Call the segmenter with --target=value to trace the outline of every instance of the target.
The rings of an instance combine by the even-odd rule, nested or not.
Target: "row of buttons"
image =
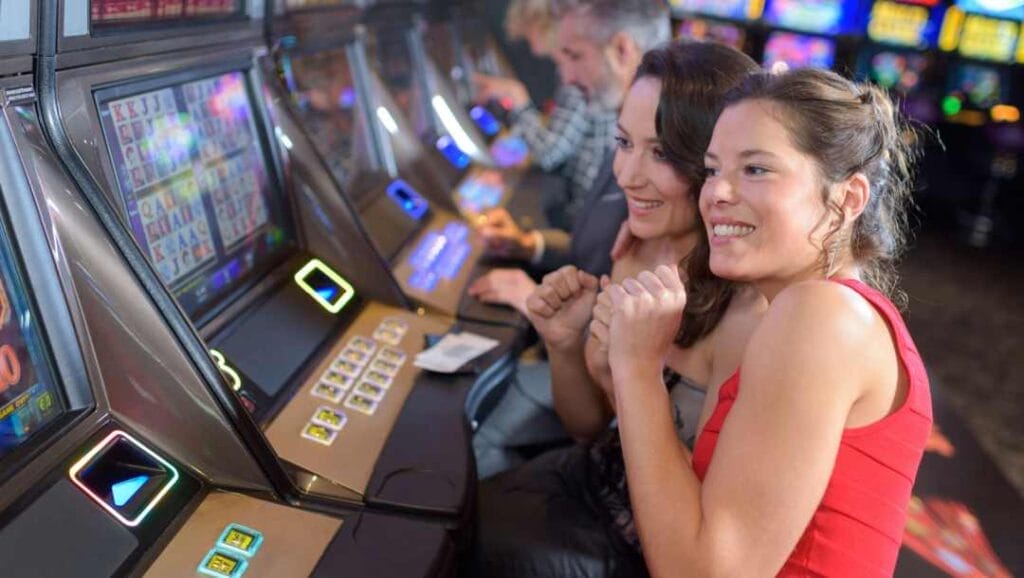
[[[450,280],[455,278],[472,250],[468,241],[469,229],[464,223],[450,222],[440,231],[432,231],[425,235],[409,257],[409,263],[413,270],[409,280],[409,286],[424,291],[432,291],[441,279]]]
[[[401,350],[386,346],[378,346],[378,340],[397,346],[408,330],[408,323],[396,318],[385,318],[373,333],[376,339],[360,336],[353,337],[313,388],[310,394],[336,405],[349,392],[343,406],[368,415],[373,415],[406,359],[406,354]],[[327,405],[320,405],[304,427],[301,434],[304,438],[326,445],[331,445],[348,420],[342,409]]]
[[[248,567],[250,558],[255,555],[262,544],[263,538],[262,533],[238,524],[232,523],[227,526],[220,536],[215,547],[209,551],[198,566],[198,571],[202,574],[222,578],[238,578],[242,576]]]

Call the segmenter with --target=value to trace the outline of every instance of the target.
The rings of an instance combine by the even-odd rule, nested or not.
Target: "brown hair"
[[[913,190],[913,168],[920,151],[915,145],[916,133],[906,122],[883,90],[871,84],[850,81],[831,71],[801,69],[779,74],[763,73],[751,76],[727,97],[727,106],[748,100],[763,100],[777,105],[793,143],[800,151],[816,159],[820,177],[826,186],[840,182],[858,173],[863,173],[870,183],[870,199],[862,214],[854,221],[848,242],[852,258],[863,271],[865,282],[885,294],[899,306],[905,305],[907,297],[899,290],[896,264],[907,243],[907,210]],[[845,225],[845,215],[834,201],[830,203],[825,196],[827,207],[840,220],[823,241],[822,267],[831,276],[833,260],[845,239],[835,238]]]
[[[656,129],[666,157],[680,176],[689,184],[691,200],[696,205],[704,179],[704,154],[710,141],[716,120],[724,105],[726,93],[759,67],[749,56],[721,44],[693,42],[674,42],[645,53],[635,78],[655,78],[661,81],[661,91],[655,119]],[[713,330],[725,313],[734,292],[735,284],[712,275],[709,265],[709,248],[706,235],[701,233],[697,246],[686,260],[688,298],[683,320],[676,342],[681,347],[689,347]]]
[[[552,0],[512,0],[506,12],[505,27],[506,35],[510,40],[523,39],[527,37],[527,31],[532,28],[537,28],[543,30],[545,34],[554,34],[554,29],[557,23]]]

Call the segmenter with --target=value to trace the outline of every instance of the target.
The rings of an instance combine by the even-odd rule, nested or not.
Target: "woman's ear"
[[[870,182],[864,173],[858,172],[842,183],[839,192],[840,198],[836,200],[844,214],[846,222],[851,222],[861,215],[866,208],[870,200],[871,192]]]

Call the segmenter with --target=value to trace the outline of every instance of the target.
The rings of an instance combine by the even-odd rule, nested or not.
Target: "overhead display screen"
[[[778,62],[785,62],[791,68],[810,67],[828,69],[833,65],[835,57],[835,45],[833,41],[827,38],[801,35],[784,32],[773,32],[769,36],[765,46],[763,63],[767,68]]]
[[[0,458],[28,442],[34,434],[64,413],[65,405],[58,391],[55,377],[48,362],[37,319],[29,305],[26,291],[19,281],[7,246],[0,247]]]
[[[272,185],[243,73],[231,72],[222,75],[139,92],[128,86],[97,92],[102,127],[116,175],[127,220],[132,233],[181,304],[194,319],[201,318],[235,290],[273,266],[295,243],[283,196]]]
[[[283,56],[282,61],[286,84],[302,120],[321,156],[332,171],[338,183],[346,188],[358,172],[371,164],[370,140],[366,124],[366,113],[359,109],[362,105],[358,98],[348,58],[344,49],[335,49],[311,54]]]
[[[878,0],[873,6],[870,14],[867,31],[868,37],[875,42],[918,48],[929,48],[934,46],[937,40],[945,7],[941,6],[933,8],[889,0]]]
[[[153,22],[163,22],[181,20],[187,21],[226,17],[240,13],[242,6],[241,0],[91,0],[90,15],[92,25],[129,24],[141,24]]]
[[[865,8],[863,0],[770,0],[765,8],[764,21],[770,25],[795,30],[828,35],[849,34],[862,29]]]
[[[966,103],[976,109],[988,109],[1004,100],[1006,87],[1000,72],[994,68],[968,64],[961,64],[953,70],[949,80],[949,87],[952,93],[962,95]]]

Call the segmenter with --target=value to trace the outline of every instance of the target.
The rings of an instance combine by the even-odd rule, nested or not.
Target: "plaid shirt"
[[[574,216],[587,193],[592,187],[601,169],[606,154],[614,145],[614,133],[618,115],[617,111],[608,111],[595,104],[588,104],[582,92],[575,86],[561,85],[556,94],[556,106],[546,123],[539,111],[531,106],[518,113],[514,119],[514,131],[528,143],[534,163],[543,170],[549,172],[560,168],[560,174],[569,180],[568,214]]]

